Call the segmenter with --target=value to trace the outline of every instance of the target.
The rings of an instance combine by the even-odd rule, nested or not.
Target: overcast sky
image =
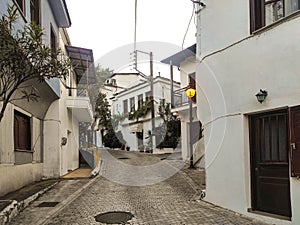
[[[104,61],[105,56],[125,46],[133,43],[134,39],[134,16],[135,0],[67,0],[68,7],[72,23],[72,27],[68,29],[72,45],[80,47],[93,49],[95,61]],[[182,42],[190,19],[192,15],[193,3],[189,0],[138,0],[137,38],[137,42],[162,42],[171,44],[167,48],[173,45],[181,48]],[[193,19],[191,24],[185,41],[184,48],[191,46],[195,43],[195,37],[196,27]],[[148,46],[147,51],[154,51],[154,55],[159,55]]]

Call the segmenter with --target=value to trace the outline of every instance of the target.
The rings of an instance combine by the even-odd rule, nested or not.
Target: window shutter
[[[294,177],[299,177],[300,175],[300,106],[298,106],[290,108],[290,140],[291,158],[291,176]]]

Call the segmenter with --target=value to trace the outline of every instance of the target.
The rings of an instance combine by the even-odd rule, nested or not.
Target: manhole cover
[[[58,204],[60,203],[58,202],[44,202],[40,203],[37,207],[54,207]]]
[[[117,159],[123,160],[130,159],[126,157],[121,157]]]
[[[116,212],[108,212],[100,214],[96,216],[95,215],[95,220],[98,222],[109,224],[124,224],[126,223],[134,217],[132,213],[128,212],[114,211]]]

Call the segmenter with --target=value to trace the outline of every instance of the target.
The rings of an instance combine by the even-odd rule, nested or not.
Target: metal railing
[[[181,89],[177,90],[173,92],[174,102],[174,106],[177,107],[185,105],[189,104],[188,103],[188,98],[185,92],[185,89]]]
[[[73,89],[69,89],[69,96],[80,97],[88,97],[88,91],[86,89],[78,88],[71,88]]]

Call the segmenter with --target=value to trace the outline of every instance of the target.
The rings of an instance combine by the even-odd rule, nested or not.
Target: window
[[[149,91],[145,93],[145,99],[146,101],[150,101],[151,99],[151,92]]]
[[[143,94],[139,94],[141,95],[138,95],[138,108],[139,110],[142,106],[143,104]]]
[[[25,0],[15,0],[15,2],[23,17],[24,16],[25,17],[26,16],[25,9],[26,11],[25,4]]]
[[[40,24],[40,0],[30,0],[30,9],[31,17],[31,21],[37,23],[35,24]]]
[[[52,49],[53,55],[54,56],[56,55],[57,49],[57,37],[53,28],[51,24],[50,43],[50,48]]]
[[[251,26],[250,24],[251,33],[265,26],[269,25],[286,16],[298,10],[299,10],[300,2],[299,0],[250,0],[250,18]]]
[[[134,112],[135,110],[135,98],[133,97],[131,98],[130,99],[130,112]]]
[[[127,100],[123,100],[123,113],[126,114],[128,113],[128,100],[126,99]]]
[[[14,118],[14,138],[15,150],[24,150],[31,151],[31,136],[30,121],[30,117],[27,116],[19,112],[15,111]]]

